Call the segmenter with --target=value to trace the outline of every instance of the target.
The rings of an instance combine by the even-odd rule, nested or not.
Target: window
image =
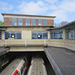
[[[10,32],[5,32],[5,39],[9,39],[10,37]]]
[[[42,33],[40,30],[38,33],[37,31],[37,39],[42,39],[43,38]]]
[[[36,34],[37,36],[36,32],[33,31],[32,34],[32,39],[37,39],[37,37]]]
[[[19,32],[16,32],[16,37],[17,35],[16,39],[21,39],[21,34],[22,36],[21,32],[17,31]]]
[[[26,19],[26,25],[30,25],[30,19]]]
[[[67,28],[66,31],[66,39],[73,40],[75,40],[75,29],[73,28]]]
[[[43,32],[43,39],[48,39],[48,32]]]
[[[2,31],[0,31],[0,41],[2,38]]]
[[[18,25],[23,25],[23,19],[22,18],[18,18]]]
[[[14,39],[14,40],[18,39],[22,39],[21,35],[22,37],[21,31],[6,31],[5,34],[5,38],[6,40],[11,39],[11,40]]]
[[[48,32],[46,31],[32,31],[32,39],[48,39]]]
[[[48,25],[48,20],[46,19],[44,19],[43,22],[44,25]]]
[[[61,29],[59,30],[51,30],[50,32],[51,36],[50,34],[51,38],[52,39],[63,39],[63,30]]]
[[[17,25],[17,18],[12,18],[12,25]]]
[[[38,19],[38,25],[42,25],[42,19]]]
[[[36,25],[36,20],[35,19],[31,19],[31,25]]]

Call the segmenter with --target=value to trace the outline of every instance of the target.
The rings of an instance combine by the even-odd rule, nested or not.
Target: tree
[[[65,25],[69,23],[66,21],[62,21],[60,24],[60,26],[64,26]]]
[[[4,22],[0,21],[0,25],[4,25]]]
[[[55,27],[60,27],[65,25],[69,23],[66,21],[62,21],[59,23],[55,23]]]

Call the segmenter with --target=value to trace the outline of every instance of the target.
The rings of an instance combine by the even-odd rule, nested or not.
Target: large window
[[[12,25],[17,25],[17,18],[12,18]]]
[[[75,28],[67,28],[66,31],[66,39],[73,40],[75,40]]]
[[[51,30],[50,32],[51,36],[50,34],[51,38],[52,39],[63,39],[63,30],[61,29],[59,30]]]
[[[2,31],[0,31],[0,41],[2,38]]]
[[[48,32],[46,31],[32,31],[32,39],[48,39]]]
[[[30,19],[26,19],[26,25],[30,25]]]
[[[44,25],[48,25],[48,20],[46,19],[44,19],[43,22]]]
[[[36,20],[35,19],[31,19],[31,25],[36,25]]]
[[[23,19],[22,18],[18,18],[18,25],[23,25]]]
[[[42,19],[38,19],[38,25],[42,25]]]
[[[11,39],[10,40],[22,39],[22,36],[21,31],[6,31],[5,34],[5,39],[7,40]]]

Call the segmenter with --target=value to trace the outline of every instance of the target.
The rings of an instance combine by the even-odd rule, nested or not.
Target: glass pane
[[[37,39],[36,34],[36,32],[32,32],[32,39]]]
[[[26,19],[26,25],[30,25],[30,19]]]
[[[18,18],[18,25],[23,25],[23,19],[22,18]]]
[[[59,29],[61,30],[52,30],[50,31],[51,37],[51,39],[63,39],[63,30]]]
[[[48,39],[48,32],[43,32],[43,39]]]
[[[38,19],[38,25],[42,25],[42,19]]]
[[[15,33],[15,32],[11,32],[11,39],[16,39],[15,36],[16,38]]]
[[[42,39],[42,32],[40,32],[42,31],[38,32],[37,37],[38,39]]]
[[[17,25],[17,18],[12,18],[12,25]]]
[[[0,31],[0,41],[2,38],[2,31]]]
[[[17,38],[17,39],[21,39],[21,32],[16,32]]]
[[[36,25],[36,20],[35,19],[31,19],[31,25]]]
[[[66,39],[73,40],[75,40],[75,31],[74,27],[72,28],[67,28],[65,32],[66,32]]]
[[[46,19],[43,20],[44,25],[48,25],[48,20]]]
[[[10,33],[9,32],[5,32],[5,39],[10,39]]]

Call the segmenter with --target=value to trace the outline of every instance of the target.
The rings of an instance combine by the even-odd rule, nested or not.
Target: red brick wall
[[[26,22],[24,17],[23,20],[23,25],[26,25]]]
[[[38,19],[36,19],[36,25],[38,25]]]
[[[48,25],[53,26],[54,24],[54,20],[48,20]]]
[[[4,17],[4,25],[12,25],[12,18],[8,17]],[[54,20],[48,20],[48,25],[52,26],[53,24],[54,26]],[[24,23],[26,23],[25,18],[23,18],[23,25],[27,25]],[[38,25],[38,19],[36,19],[36,25]],[[18,17],[17,19],[17,26],[18,24]],[[30,20],[30,26],[31,24],[31,18]],[[43,18],[42,20],[42,26],[43,24]]]
[[[31,24],[31,18],[30,20],[30,26]]]
[[[17,26],[18,24],[18,17],[17,19]]]
[[[12,25],[12,18],[8,17],[4,17],[4,25]]]
[[[42,18],[42,26],[44,23],[43,22],[44,20]]]

